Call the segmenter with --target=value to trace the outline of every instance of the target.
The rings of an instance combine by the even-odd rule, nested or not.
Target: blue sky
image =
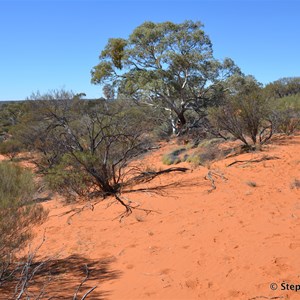
[[[102,87],[90,84],[90,71],[98,62],[98,57],[109,37],[120,37],[127,38],[133,29],[145,21],[163,22],[170,21],[177,23],[187,20],[202,21],[205,31],[211,38],[215,55],[219,59],[229,57],[233,59],[245,74],[251,74],[264,84],[283,77],[300,76],[300,1],[278,0],[241,0],[231,1],[223,0],[197,1],[188,0],[116,1],[76,0],[30,1],[0,0],[0,100],[9,100],[24,99],[32,93],[38,90],[43,93],[49,90],[64,88],[78,93],[83,92],[90,98],[100,98]]]

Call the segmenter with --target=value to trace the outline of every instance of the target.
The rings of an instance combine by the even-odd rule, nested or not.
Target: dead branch
[[[275,156],[263,156],[262,158],[249,160],[238,160],[231,163],[226,166],[229,167],[235,164],[240,163],[244,164],[251,163],[258,163],[264,161],[279,159],[280,159],[279,157]]]
[[[283,296],[268,297],[266,296],[257,296],[255,297],[247,299],[250,300],[263,299],[267,299],[271,300],[275,299],[273,300],[278,299],[283,299]]]
[[[136,206],[131,205],[131,202],[127,203],[126,203],[121,199],[119,195],[115,194],[114,196],[117,200],[120,203],[124,206],[126,210],[120,215],[116,218],[120,218],[119,221],[121,222],[124,217],[128,217],[132,212],[134,210],[144,211],[147,215],[153,212],[158,213],[160,212],[149,209],[140,208],[138,203]]]
[[[85,295],[80,299],[82,300],[86,299],[87,296],[98,287],[96,286],[93,287],[85,293]]]
[[[209,190],[208,189],[208,193],[210,193],[214,190],[216,189],[215,180],[214,182],[213,176],[210,170],[205,177],[205,179],[210,181],[211,183],[212,188]]]
[[[39,246],[35,248],[34,252],[29,252],[27,258],[26,262],[23,265],[21,271],[20,278],[15,288],[15,299],[17,300],[21,299],[23,295],[27,295],[28,297],[28,289],[29,285],[33,280],[34,277],[39,270],[50,261],[50,258],[49,258],[35,266],[33,262],[37,254],[37,253],[44,243],[45,241],[45,232],[44,232],[42,241]],[[48,282],[46,282],[41,290],[39,294],[35,299],[40,299],[41,296],[43,296],[45,287]]]
[[[83,285],[88,279],[89,277],[89,270],[87,264],[85,264],[85,271],[86,275],[84,279],[81,282],[77,288],[73,297],[73,300],[77,300],[77,296],[79,291]],[[86,298],[92,291],[96,289],[97,286],[92,287],[90,290],[89,289],[81,299],[82,300],[86,299]]]
[[[209,191],[208,189],[208,193],[210,193],[214,190],[216,189],[215,181],[213,177],[220,177],[223,181],[227,181],[228,179],[221,173],[215,171],[209,170],[206,176],[205,175],[205,179],[210,181],[211,183],[212,188]]]
[[[140,174],[134,177],[125,184],[125,186],[132,184],[136,184],[148,182],[152,180],[156,177],[163,174],[174,172],[185,172],[189,170],[188,168],[178,167],[174,167],[170,168],[156,172],[154,171],[143,172]]]

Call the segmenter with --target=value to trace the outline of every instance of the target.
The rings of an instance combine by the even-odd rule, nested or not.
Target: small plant
[[[206,147],[204,148],[219,144],[221,141],[221,139],[219,138],[213,138],[211,139],[206,139],[201,142],[198,146],[198,147],[203,148],[201,147]]]
[[[33,201],[33,196],[36,191],[36,189],[31,172],[9,162],[1,162],[0,165],[0,243],[0,275],[5,273],[5,269],[4,267],[13,257],[15,251],[24,248],[31,236],[29,229],[31,225],[42,222],[46,214],[41,205],[36,205]],[[2,276],[0,276],[0,286],[1,284],[1,280]]]
[[[186,148],[181,148],[177,149],[172,152],[170,153],[175,156],[179,156],[181,154],[186,151]]]
[[[196,167],[197,166],[201,165],[201,161],[200,156],[199,154],[193,154],[189,156],[188,156],[185,161],[190,163],[194,166]]]
[[[169,154],[167,154],[163,155],[162,160],[163,164],[168,165],[177,164],[181,162],[180,158],[176,156],[171,153]]]
[[[167,165],[177,164],[181,162],[186,160],[185,158],[186,156],[182,157],[184,158],[182,159],[179,157],[182,153],[186,151],[186,148],[180,148],[178,149],[177,149],[168,154],[163,155],[162,160],[163,163]]]
[[[9,139],[0,143],[0,153],[8,157],[9,157],[10,160],[13,160],[18,154],[21,151],[22,147],[21,143],[16,140],[12,139]]]

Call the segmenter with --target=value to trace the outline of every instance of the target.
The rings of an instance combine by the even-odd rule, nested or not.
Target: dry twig
[[[244,164],[251,163],[258,163],[264,161],[271,160],[280,159],[279,157],[275,156],[266,156],[266,155],[258,159],[246,160],[242,161],[244,160],[238,160],[231,163],[226,166],[229,167],[235,164],[240,163]]]

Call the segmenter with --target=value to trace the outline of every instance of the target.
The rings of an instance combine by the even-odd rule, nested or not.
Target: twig
[[[45,230],[44,232],[42,241],[40,244],[33,252],[28,254],[28,256],[27,260],[23,266],[21,273],[20,279],[15,288],[15,292],[16,300],[18,300],[22,298],[23,294],[28,294],[28,287],[30,283],[33,279],[35,275],[46,263],[50,261],[50,258],[40,263],[31,270],[33,266],[33,261],[36,257],[37,253],[44,243],[45,241]],[[45,284],[42,289],[38,296],[38,298],[40,298],[44,292]]]
[[[226,166],[229,167],[235,164],[240,163],[246,164],[247,163],[257,163],[268,160],[280,159],[279,157],[275,156],[263,156],[263,157],[259,159],[247,160],[241,161],[243,160],[238,160],[231,163]]]
[[[97,288],[97,286],[92,287],[89,291],[88,291],[85,293],[81,300],[87,299],[86,298],[91,292]]]
[[[77,298],[78,293],[83,284],[85,283],[89,276],[89,272],[87,264],[85,264],[86,277],[82,280],[80,284],[77,288],[75,293],[73,297],[73,300],[76,300]]]
[[[216,189],[215,180],[214,181],[213,176],[222,178],[223,181],[227,181],[228,180],[224,175],[219,173],[215,171],[210,170],[205,177],[205,179],[210,181],[211,183],[212,188],[209,191],[208,189],[208,193],[210,193],[214,190]]]
[[[283,296],[268,297],[264,296],[257,296],[255,297],[247,299],[249,300],[264,299],[272,300],[275,299],[273,300],[278,299],[283,299]]]
[[[205,177],[206,180],[210,180],[212,188],[209,190],[208,189],[208,193],[210,193],[214,190],[216,189],[215,181],[214,180],[212,176],[212,172],[210,170]]]
[[[160,175],[173,172],[185,172],[189,170],[188,168],[180,167],[172,167],[174,168],[170,168],[156,172],[155,171],[147,172],[143,172],[139,175],[134,177],[127,183],[125,185],[135,184],[149,181]]]
[[[159,213],[160,212],[149,209],[140,208],[139,205],[135,206],[133,206],[130,204],[125,203],[120,197],[119,195],[115,194],[114,195],[114,196],[117,200],[120,203],[124,206],[126,210],[120,215],[116,218],[120,218],[119,222],[120,221],[121,222],[124,217],[128,217],[132,212],[134,210],[138,210],[146,212],[147,215],[153,212]]]
[[[87,264],[83,265],[85,266],[85,270],[86,274],[85,278],[83,279],[77,288],[75,293],[73,297],[73,300],[77,300],[77,296],[79,291],[85,282],[88,280],[89,276],[89,270]],[[94,290],[95,290],[97,286],[95,286],[93,287],[87,291],[81,299],[82,300],[86,299],[87,296]]]

